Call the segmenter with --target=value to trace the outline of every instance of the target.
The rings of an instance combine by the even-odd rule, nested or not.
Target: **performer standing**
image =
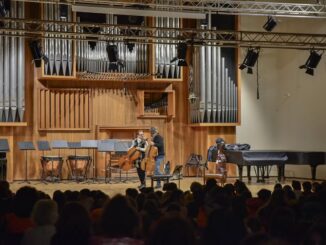
[[[133,140],[132,144],[133,145],[129,148],[136,147],[137,150],[141,152],[141,153],[139,158],[135,160],[135,164],[137,171],[138,176],[141,184],[137,187],[140,189],[146,187],[145,174],[145,170],[141,169],[141,161],[144,159],[145,155],[145,151],[148,145],[148,142],[145,140],[143,131],[139,131],[136,139]]]
[[[224,153],[224,147],[225,143],[223,139],[221,138],[217,138],[216,141],[217,154],[216,155],[216,172],[217,174],[221,174],[222,178],[222,181],[223,185],[226,181],[227,175],[227,170],[226,161],[227,163],[226,157]]]
[[[155,159],[155,165],[154,174],[157,175],[162,175],[161,170],[160,172],[160,167],[164,159],[165,154],[164,149],[164,142],[163,138],[159,133],[157,128],[155,127],[151,127],[150,131],[152,138],[151,146],[152,145],[158,148],[158,154]],[[157,180],[157,184],[155,188],[161,188],[161,182]]]

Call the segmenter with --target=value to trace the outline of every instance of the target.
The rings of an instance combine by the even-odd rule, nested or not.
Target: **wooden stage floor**
[[[140,184],[135,177],[125,182],[104,183],[104,180],[96,182],[89,181],[89,183],[83,182],[78,183],[71,181],[62,181],[58,183],[46,183],[39,181],[32,181],[28,184],[20,181],[15,181],[10,184],[11,190],[15,192],[21,187],[27,185],[32,186],[48,194],[52,197],[52,195],[55,190],[59,190],[63,191],[68,190],[76,190],[78,191],[82,189],[87,188],[91,190],[100,190],[111,196],[119,193],[124,195],[127,188],[136,188]],[[251,191],[254,197],[256,196],[258,191],[263,188],[267,189],[272,190],[276,182],[276,178],[271,178],[265,183],[256,183],[254,179],[250,184],[245,181],[248,187]],[[180,180],[180,186],[183,191],[189,190],[191,183],[195,181],[203,183],[203,179],[200,177],[186,177]],[[228,179],[228,183],[234,183],[236,179]],[[147,186],[150,186],[150,180],[151,179],[147,178]],[[289,184],[292,182],[286,182],[281,185]],[[178,180],[172,182],[178,184]]]

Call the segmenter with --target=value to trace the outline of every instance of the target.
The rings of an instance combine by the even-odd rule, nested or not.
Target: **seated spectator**
[[[93,239],[93,244],[142,244],[142,241],[135,239],[139,233],[140,226],[139,217],[136,211],[129,203],[127,198],[121,195],[117,195],[112,198],[104,208],[102,217],[101,222],[101,233],[102,237],[98,237]]]
[[[50,200],[39,200],[34,206],[32,213],[32,219],[35,225],[36,226],[26,231],[21,244],[24,245],[50,245],[51,239],[55,232],[55,224],[57,220],[58,216],[58,212],[57,205],[54,201]]]
[[[63,209],[58,221],[56,228],[56,232],[52,239],[51,244],[54,245],[72,245],[70,244],[86,245],[90,244],[90,240],[91,224],[89,216],[85,208],[80,204],[75,202],[67,203]]]
[[[175,217],[168,216],[170,217],[164,217],[158,221],[158,222],[151,230],[148,238],[145,244],[152,245],[196,245],[196,240],[194,234],[195,234],[193,228],[189,222],[185,219],[179,216],[173,216]]]
[[[301,185],[300,181],[294,180],[292,182],[292,187],[295,194],[297,200],[299,200],[300,196],[301,198],[302,193],[301,189]]]
[[[34,226],[31,218],[30,218],[32,210],[34,205],[38,199],[38,193],[36,189],[32,187],[25,186],[19,189],[16,193],[16,195],[13,200],[13,212],[6,214],[4,218],[5,225],[4,230],[5,228],[5,244],[11,244],[9,245],[19,244],[22,238],[25,231]]]

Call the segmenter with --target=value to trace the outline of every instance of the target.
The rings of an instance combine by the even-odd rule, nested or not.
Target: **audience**
[[[49,196],[31,187],[22,187],[15,193],[11,193],[9,183],[5,181],[0,181],[0,244],[19,245],[63,245],[67,244],[90,245],[114,244],[129,245],[150,245],[179,244],[190,245],[219,244],[223,245],[234,244],[288,244],[326,244],[326,183],[310,182],[306,181],[302,183],[294,181],[289,185],[276,184],[272,192],[266,189],[259,190],[256,196],[252,194],[245,183],[238,180],[233,184],[229,183],[222,187],[217,184],[216,180],[210,178],[205,185],[195,182],[191,184],[190,190],[184,192],[178,189],[176,183],[170,183],[164,186],[163,191],[156,191],[152,188],[143,188],[140,193],[135,189],[130,188],[126,190],[125,196],[119,194],[111,198],[101,191],[92,191],[85,189],[79,191],[55,191],[51,200]]]
[[[24,245],[51,245],[51,239],[56,231],[55,225],[58,217],[58,210],[56,202],[51,200],[41,199],[35,203],[32,213],[32,220],[35,225],[36,226],[26,231],[21,244]]]

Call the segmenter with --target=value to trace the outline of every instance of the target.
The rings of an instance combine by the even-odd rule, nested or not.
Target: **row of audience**
[[[197,182],[192,183],[189,191],[181,192],[174,183],[165,184],[163,191],[155,191],[151,188],[143,188],[140,193],[135,189],[127,189],[125,195],[117,195],[111,198],[101,191],[92,191],[85,189],[79,191],[55,191],[52,198],[43,192],[27,186],[21,188],[15,193],[11,192],[8,182],[0,181],[0,244],[45,245],[51,244],[55,245],[76,244],[80,245],[115,244],[141,244],[166,245],[176,244],[180,245],[211,244],[309,244],[326,244],[326,183],[316,183],[293,181],[292,186],[276,184],[272,192],[266,189],[260,189],[255,198],[244,183],[238,180],[233,184],[227,184],[223,187],[218,186],[215,180],[211,178],[205,186]]]

